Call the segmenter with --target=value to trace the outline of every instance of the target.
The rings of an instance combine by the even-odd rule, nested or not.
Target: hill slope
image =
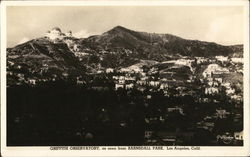
[[[58,41],[53,41],[45,37],[35,39],[8,49],[7,50],[7,56],[8,66],[7,64],[8,78],[8,82],[26,82],[32,79],[39,80],[49,80],[74,78],[82,78],[86,75],[86,71],[94,73],[103,68],[112,67],[112,68],[127,67],[139,63],[143,60],[146,60],[160,62],[168,60],[175,60],[184,57],[194,57],[199,56],[208,57],[212,57],[220,55],[227,56],[234,56],[243,57],[243,45],[225,46],[214,43],[195,40],[188,40],[169,34],[159,34],[142,32],[138,32],[119,26],[118,26],[100,35],[92,36],[88,38],[82,38],[78,39],[73,37],[65,37]]]
[[[78,59],[70,50],[66,44],[62,42],[54,43],[45,38],[41,38],[32,40],[20,45],[15,46],[17,47],[7,49],[7,70],[9,75],[8,80],[10,84],[16,81],[23,82],[33,79],[38,80],[38,79],[43,80],[61,79],[72,76],[72,77],[81,76],[84,74],[85,68],[81,64]]]
[[[139,57],[142,59],[163,60],[172,55],[176,56],[180,55],[185,56],[204,56],[206,57],[219,55],[223,55],[225,56],[233,53],[234,49],[229,46],[225,46],[214,43],[195,40],[188,40],[169,34],[159,34],[142,32],[138,32],[119,26],[118,26],[100,35],[93,36],[82,40],[91,43],[95,43],[96,47],[100,49],[111,50],[119,49],[123,48],[133,51],[133,53],[137,53],[137,57]]]

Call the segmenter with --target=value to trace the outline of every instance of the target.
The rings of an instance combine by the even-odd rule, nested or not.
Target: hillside
[[[167,59],[170,56],[174,56],[178,55],[185,56],[204,56],[206,57],[220,55],[226,56],[235,52],[235,48],[231,46],[225,46],[214,43],[195,40],[188,40],[169,34],[159,34],[142,32],[138,32],[119,26],[118,26],[100,35],[92,36],[86,39],[82,39],[82,41],[86,41],[91,43],[95,43],[97,49],[112,50],[124,48],[130,50],[137,54],[136,56],[142,59],[149,59],[158,61]]]
[[[78,59],[70,50],[65,43],[61,42],[57,43],[54,43],[45,38],[38,38],[16,46],[16,47],[7,49],[7,62],[8,80],[10,84],[14,83],[15,81],[24,82],[33,79],[37,80],[37,79],[46,81],[56,79],[61,79],[69,77],[84,76],[85,67],[80,63]]]
[[[191,58],[198,57],[204,57],[209,58],[221,55],[223,56],[238,57],[243,57],[243,46],[241,45],[225,46],[214,43],[195,40],[189,40],[169,34],[159,34],[134,31],[120,26],[118,26],[100,35],[96,35],[86,38],[75,38],[71,36],[66,36],[57,29],[53,30],[58,32],[60,39],[55,40],[51,39],[47,36],[31,40],[25,43],[7,49],[8,73],[8,80],[11,84],[17,81],[20,82],[26,82],[31,79],[49,81],[47,80],[66,79],[70,78],[74,80],[85,77],[87,73],[97,73],[97,71],[107,68],[117,68],[128,67],[135,64],[141,63],[142,60],[148,60],[149,62],[162,62],[170,60],[176,60],[185,57]]]

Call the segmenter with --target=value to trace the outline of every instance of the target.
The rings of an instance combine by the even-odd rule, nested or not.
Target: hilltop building
[[[45,37],[46,37],[53,41],[60,40],[61,40],[66,37],[72,37],[72,31],[67,32],[66,34],[62,33],[61,29],[59,27],[55,27],[50,30],[46,32]]]

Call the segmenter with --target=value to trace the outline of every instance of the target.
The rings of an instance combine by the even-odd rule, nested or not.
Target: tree
[[[99,63],[100,62],[100,58],[99,57],[95,55],[91,55],[89,58],[88,63],[90,64],[95,63]]]

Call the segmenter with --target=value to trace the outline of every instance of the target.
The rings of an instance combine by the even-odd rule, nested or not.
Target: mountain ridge
[[[169,52],[167,53],[171,53],[171,50],[176,52],[177,54],[179,49],[182,55],[189,55],[193,56],[202,55],[212,56],[217,54],[202,53],[200,55],[199,53],[191,54],[193,53],[188,54],[187,52],[192,51],[199,51],[197,50],[189,50],[189,48],[186,48],[181,45],[190,46],[207,46],[207,45],[211,46],[215,46],[216,48],[220,48],[230,51],[227,53],[222,53],[222,55],[227,55],[233,52],[231,51],[243,51],[243,46],[242,44],[230,45],[224,45],[218,44],[214,42],[210,42],[198,40],[189,39],[185,39],[178,36],[166,33],[152,33],[137,31],[132,30],[119,25],[105,32],[100,35],[93,35],[87,38],[77,38],[71,37],[77,40],[91,42],[92,42],[99,45],[103,48],[103,46],[107,46],[107,44],[113,44],[110,46],[117,47],[121,46],[126,47],[126,45],[121,44],[117,44],[117,42],[121,41],[126,42],[123,44],[126,44],[131,45],[131,41],[130,43],[126,38],[133,40],[132,41],[138,40],[136,41],[143,44],[152,44],[149,46],[161,45],[163,49],[167,49]],[[12,48],[17,47],[26,43],[36,40],[35,38],[24,43],[17,45],[13,47]],[[183,47],[187,51],[186,53],[182,51]],[[180,48],[178,49],[176,45],[180,45]],[[202,52],[203,52],[202,49],[198,49]],[[134,48],[138,48],[135,45]],[[114,41],[114,40],[118,40],[119,41]],[[107,43],[107,42],[111,42],[112,43]],[[132,43],[135,44],[137,43]]]
[[[162,34],[142,32],[134,31],[121,26],[117,26],[112,29],[99,35],[92,36],[83,40],[90,41],[88,42],[93,42],[103,48],[108,48],[121,47],[131,49],[136,49],[138,52],[140,48],[150,54],[150,51],[160,51],[162,55],[167,54],[178,54],[186,56],[210,56],[221,55],[226,56],[232,53],[234,53],[232,49],[232,45],[228,46],[218,44],[214,42],[209,42],[196,40],[192,40],[184,39],[180,37],[174,35],[168,34]],[[149,59],[148,57],[143,59]]]

